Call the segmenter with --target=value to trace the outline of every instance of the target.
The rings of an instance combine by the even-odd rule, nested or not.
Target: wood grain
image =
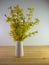
[[[15,57],[15,46],[0,46],[0,65],[49,65],[49,46],[24,46],[24,57],[19,58]]]
[[[49,58],[49,46],[24,46],[24,57],[35,58]],[[0,46],[0,58],[3,57],[10,57],[15,56],[15,46]]]

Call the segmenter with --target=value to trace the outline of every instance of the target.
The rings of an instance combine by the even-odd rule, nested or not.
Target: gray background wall
[[[39,31],[39,33],[32,37],[28,38],[24,41],[24,45],[32,45],[30,46],[35,45],[49,45],[49,0],[0,0],[0,46],[5,45],[15,45],[16,41],[15,43],[9,35],[9,33],[10,29],[9,24],[5,23],[5,19],[6,19],[4,16],[4,15],[6,12],[8,16],[9,13],[8,8],[10,6],[14,6],[18,4],[19,4],[22,9],[23,7],[23,9],[25,12],[26,13],[28,7],[30,7],[35,8],[35,12],[34,13],[35,17],[38,17],[40,20],[40,24],[38,26],[34,27],[35,28],[30,31],[33,31],[34,29]]]

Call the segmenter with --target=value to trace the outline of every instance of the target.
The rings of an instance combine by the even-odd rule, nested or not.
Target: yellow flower
[[[15,41],[22,41],[29,36],[33,35],[37,33],[37,31],[35,31],[30,33],[29,32],[27,36],[27,33],[31,28],[32,27],[37,24],[39,23],[39,19],[37,18],[35,18],[35,22],[31,22],[34,21],[32,19],[34,8],[28,8],[29,13],[25,14],[23,10],[19,7],[19,5],[15,6],[14,8],[10,9],[10,16],[8,16],[8,17],[5,15],[7,18],[6,17],[6,22],[8,22],[9,23],[10,21],[10,29],[11,27],[10,35],[13,39]],[[28,16],[25,16],[26,15]]]

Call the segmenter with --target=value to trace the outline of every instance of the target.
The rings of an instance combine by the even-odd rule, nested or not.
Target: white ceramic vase
[[[23,43],[22,41],[17,41],[15,48],[15,56],[18,57],[23,57],[24,55]]]

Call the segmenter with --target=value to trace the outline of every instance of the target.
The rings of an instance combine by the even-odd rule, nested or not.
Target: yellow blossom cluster
[[[15,8],[9,7],[10,11],[10,16],[7,17],[5,13],[6,18],[6,22],[10,23],[10,29],[11,27],[10,33],[10,37],[11,35],[15,42],[16,41],[22,41],[29,36],[34,35],[36,33],[38,33],[38,31],[34,31],[27,34],[26,33],[32,28],[30,27],[35,27],[33,26],[39,23],[39,19],[37,18],[35,18],[35,22],[33,22],[32,18],[33,16],[34,8],[28,8],[29,13],[27,15],[26,13],[26,17],[24,12],[19,6],[18,4],[17,6],[13,7]]]

